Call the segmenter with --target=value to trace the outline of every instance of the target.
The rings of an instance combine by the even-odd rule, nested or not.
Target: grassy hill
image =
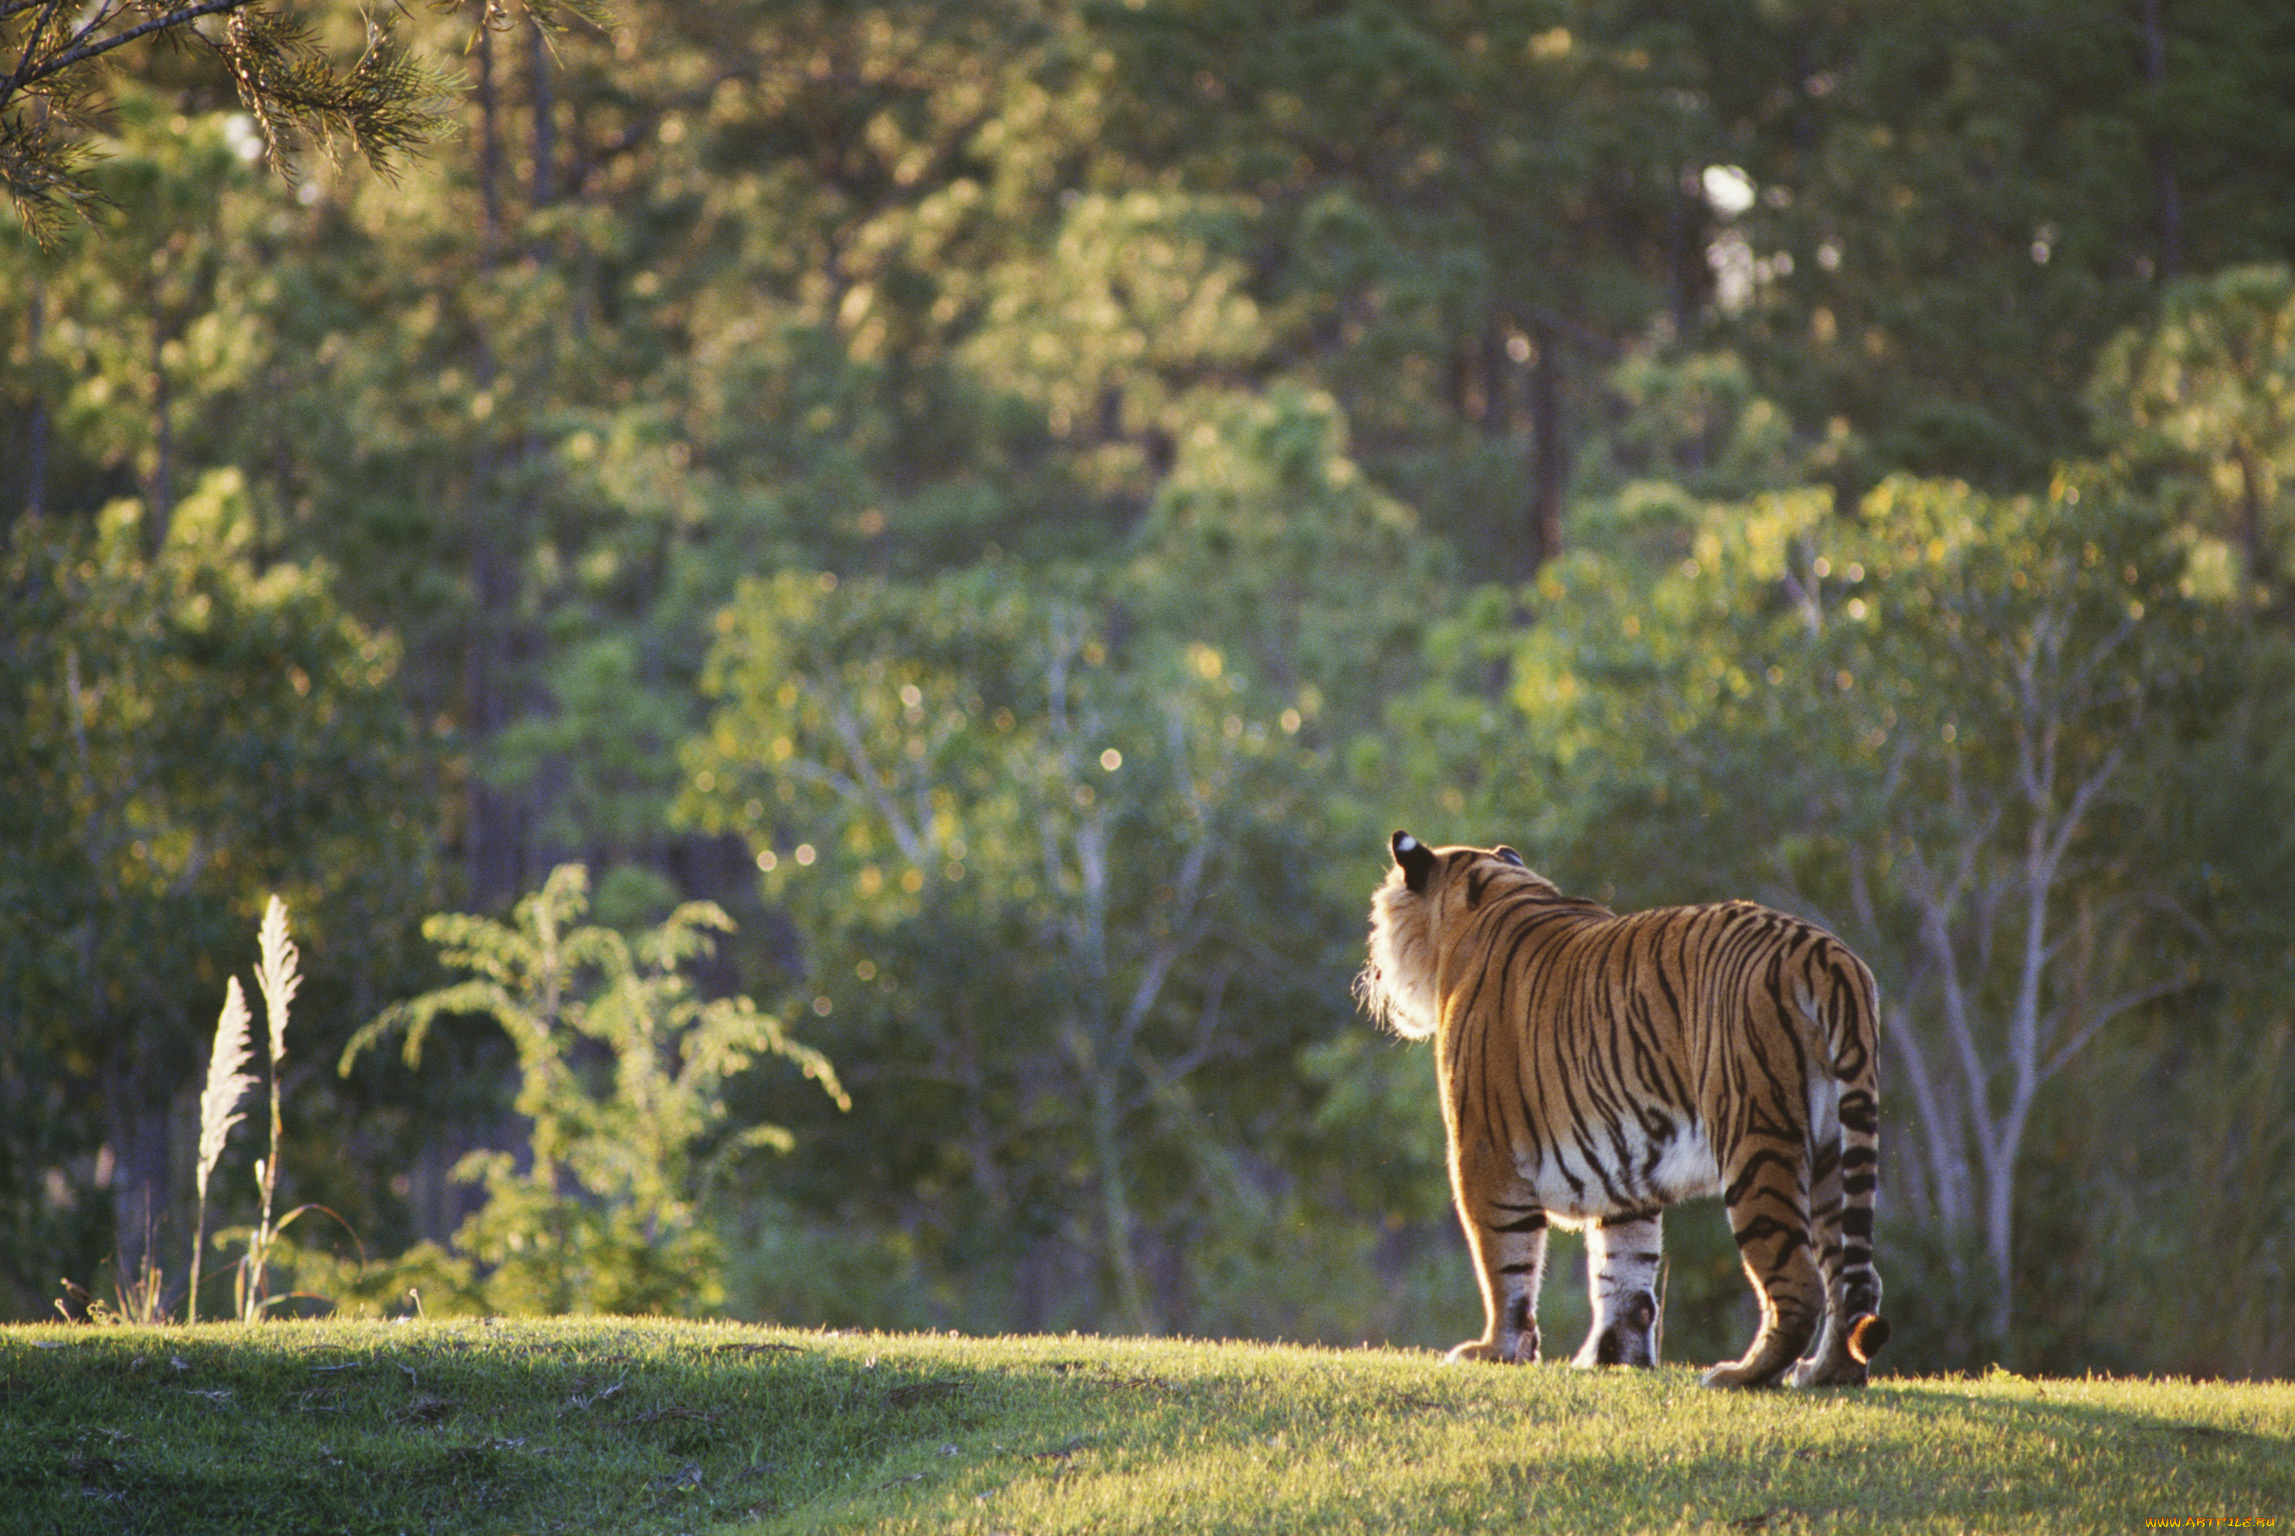
[[[2117,1380],[1885,1379],[1864,1392],[1709,1394],[1685,1367],[1638,1374],[1444,1367],[1429,1355],[1160,1341],[850,1335],[628,1319],[473,1323],[285,1323],[256,1328],[0,1328],[0,1533],[199,1533],[971,1531],[1912,1530],[2140,1531],[2168,1521],[2224,1529],[2295,1523],[2295,1386]]]

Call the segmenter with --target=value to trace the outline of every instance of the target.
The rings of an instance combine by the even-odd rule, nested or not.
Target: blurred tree
[[[1599,396],[1571,359],[1607,356],[1662,315],[1685,331],[1711,282],[1700,256],[1708,210],[1683,187],[1715,155],[1702,67],[1678,26],[1632,7],[1540,1],[1404,9],[1369,2],[1317,7],[1251,2],[1217,6],[1154,3],[1094,8],[1093,23],[1123,62],[1110,118],[1133,153],[1198,189],[1223,191],[1255,211],[1252,294],[1281,328],[1285,364],[1333,393],[1351,419],[1366,467],[1417,505],[1428,524],[1501,569],[1521,573],[1559,552],[1574,416],[1592,419]]]
[[[1680,9],[1726,148],[1714,156],[1743,169],[1744,207],[1710,245],[1709,261],[1738,268],[1746,282],[1714,318],[1745,352],[1764,390],[1812,427],[1837,419],[1867,446],[1855,491],[1893,469],[1965,477],[1993,489],[2039,489],[2056,459],[2086,452],[2080,394],[2102,346],[2182,270],[2285,258],[2290,241],[2288,164],[2239,146],[2282,141],[2290,130],[2290,16],[2269,0],[2067,7],[2056,0],[1757,6],[1720,0]]]
[[[1374,485],[1346,450],[1345,423],[1329,395],[1278,385],[1258,394],[1215,394],[1192,399],[1177,457],[1132,545],[1124,593],[1137,620],[1156,634],[1188,637],[1217,647],[1294,730],[1305,721],[1314,740],[1338,741],[1375,722],[1379,694],[1416,676],[1424,614],[1442,589],[1440,552],[1419,539],[1413,514]]]
[[[0,258],[21,281],[0,292],[0,310],[22,342],[5,384],[12,407],[6,488],[26,510],[84,512],[114,496],[137,495],[153,509],[151,536],[160,543],[179,485],[214,464],[178,445],[199,442],[210,408],[231,398],[245,364],[250,320],[242,286],[259,262],[242,240],[247,188],[254,178],[239,149],[260,150],[249,120],[219,115],[193,120],[171,115],[152,95],[130,91],[114,104],[106,155],[87,175],[109,204],[141,209],[144,223],[101,210],[91,215],[107,238],[81,241],[68,260],[62,248],[42,252],[25,232],[0,229]]]
[[[2171,288],[2147,325],[2124,332],[2105,353],[2090,393],[2095,410],[2132,466],[2166,475],[2192,531],[2209,543],[2195,556],[2204,568],[2226,549],[2236,556],[2236,582],[2260,608],[2284,621],[2295,616],[2294,507],[2281,487],[2295,472],[2295,278],[2285,266],[2241,267]]]
[[[1584,504],[1635,487],[1668,486],[1695,498],[1720,501],[1749,499],[1757,493],[1795,488],[1839,469],[1842,444],[1809,445],[1803,432],[1775,402],[1761,395],[1749,367],[1732,351],[1665,355],[1636,351],[1609,372],[1608,383],[1623,411],[1618,425],[1599,442],[1580,475],[1579,518],[1603,516],[1602,509]]]
[[[226,471],[205,476],[181,502],[164,545],[151,552],[140,505],[115,503],[93,529],[26,520],[14,529],[5,581],[11,621],[0,647],[0,774],[10,856],[0,868],[0,1012],[10,1019],[11,1048],[55,1073],[7,1129],[16,1176],[41,1181],[50,1230],[84,1203],[108,1198],[123,1273],[135,1273],[150,1228],[167,1221],[190,1172],[170,1136],[171,1116],[197,1087],[197,1056],[223,983],[217,967],[271,891],[294,903],[314,957],[312,999],[323,1008],[387,969],[409,907],[423,899],[427,868],[411,741],[391,690],[395,648],[341,614],[323,569],[260,561],[242,482]],[[17,1287],[46,1287],[59,1263],[92,1264],[89,1253],[22,1252],[11,1244],[5,1256]],[[329,934],[361,934],[329,957]]]
[[[287,355],[312,361],[286,398],[305,445],[273,458],[293,476],[280,490],[309,537],[359,576],[361,609],[390,612],[408,630],[410,692],[422,717],[450,725],[461,754],[456,840],[475,896],[500,901],[563,854],[665,859],[664,840],[634,831],[660,807],[660,776],[586,774],[613,753],[618,710],[599,688],[611,666],[639,718],[687,727],[710,616],[741,573],[800,558],[844,569],[926,570],[969,561],[1000,535],[1089,544],[1101,509],[1040,453],[1043,422],[1020,423],[951,360],[978,302],[976,274],[1034,226],[1056,191],[1025,163],[1078,133],[1061,118],[1067,71],[1043,27],[926,4],[874,12],[652,4],[624,6],[610,29],[511,54],[526,33],[481,33],[468,157],[423,198],[368,184],[326,187]],[[556,808],[572,790],[601,824],[577,828]],[[1029,133],[1002,130],[1005,114],[1030,119]]]
[[[1301,995],[1328,942],[1298,884],[1316,824],[1309,769],[1286,726],[1246,717],[1245,691],[1211,647],[1122,655],[1083,603],[991,571],[910,590],[789,576],[749,585],[725,617],[708,684],[721,702],[708,733],[689,748],[689,816],[744,834],[804,943],[795,985],[855,1062],[852,1166],[889,1171],[872,1189],[836,1179],[828,1195],[868,1206],[889,1199],[946,1251],[1023,1244],[1043,1257],[1015,1282],[1039,1292],[1070,1271],[1079,1293],[1038,1296],[1033,1317],[1158,1331],[1185,1317],[1199,1280],[1182,1267],[1187,1237],[1269,1175],[1257,1160],[1298,1132],[1280,1064],[1345,1004]]]

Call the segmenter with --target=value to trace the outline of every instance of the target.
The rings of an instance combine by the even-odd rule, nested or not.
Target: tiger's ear
[[[1434,861],[1434,853],[1406,832],[1398,830],[1392,836],[1390,845],[1395,862],[1403,871],[1407,888],[1415,894],[1424,892]]]
[[[1505,862],[1521,868],[1526,868],[1525,862],[1519,853],[1509,846],[1500,845],[1491,850],[1495,856]]]

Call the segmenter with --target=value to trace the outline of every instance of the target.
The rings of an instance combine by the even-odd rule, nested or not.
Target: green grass
[[[488,1323],[303,1323],[183,1329],[0,1327],[0,1533],[403,1532],[971,1531],[1922,1530],[2141,1531],[2151,1519],[2295,1522],[2295,1387],[2125,1380],[1885,1379],[1862,1392],[1712,1394],[1684,1367],[1641,1373],[1442,1366],[1430,1355],[1175,1342],[855,1335],[617,1320]]]

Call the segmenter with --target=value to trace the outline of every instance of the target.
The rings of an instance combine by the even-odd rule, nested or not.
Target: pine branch
[[[91,205],[110,203],[83,180],[99,158],[83,143],[48,132],[43,126],[18,116],[0,116],[0,188],[36,243],[46,249],[60,235],[72,212],[84,214]]]
[[[99,9],[74,36],[73,43],[42,61],[38,59],[38,27],[17,70],[0,94],[0,107],[19,91],[154,33],[181,28],[206,16],[253,6],[257,0],[203,0],[198,4],[155,17],[129,29],[91,41],[84,41],[113,14],[107,6]]]
[[[314,140],[332,152],[346,144],[384,176],[447,131],[453,79],[418,62],[397,46],[389,18],[370,23],[367,45],[356,61],[341,69],[321,51],[312,28],[281,7],[254,0],[200,0],[174,5],[101,0],[75,15],[59,0],[0,0],[0,28],[26,27],[11,69],[0,75],[0,185],[20,220],[42,246],[50,244],[71,214],[102,200],[85,179],[94,157],[71,129],[83,128],[108,56],[129,44],[167,33],[195,39],[216,54],[267,142],[274,168],[286,169],[299,145]],[[227,16],[221,28],[201,24]]]
[[[235,14],[222,40],[209,40],[233,75],[242,102],[263,131],[275,164],[284,164],[290,146],[310,135],[332,152],[337,139],[347,141],[379,174],[393,175],[398,157],[416,152],[443,132],[443,114],[432,104],[450,88],[447,80],[393,48],[389,22],[373,23],[366,50],[347,73],[341,73],[319,52],[308,27],[263,9],[253,9]]]

